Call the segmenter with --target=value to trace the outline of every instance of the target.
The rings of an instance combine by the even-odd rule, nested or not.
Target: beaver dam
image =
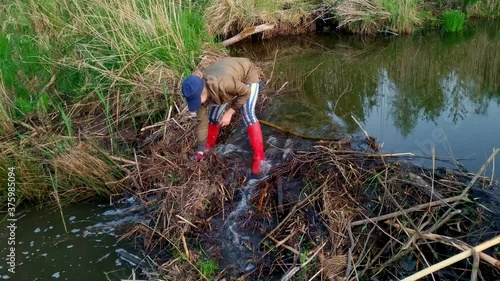
[[[434,168],[428,169],[412,165],[407,154],[384,155],[378,152],[376,140],[368,135],[351,136],[341,140],[305,140],[265,126],[266,157],[271,167],[266,177],[260,180],[248,179],[251,152],[243,127],[223,130],[220,143],[207,160],[197,163],[189,160],[195,135],[193,117],[184,112],[179,118],[166,120],[163,127],[153,127],[146,130],[136,162],[130,174],[150,221],[136,225],[127,235],[138,237],[144,247],[144,260],[150,266],[141,266],[145,278],[158,277],[162,280],[398,280],[428,269],[420,278],[431,280],[495,280],[500,278],[500,195],[497,184],[482,174],[499,150],[495,150],[477,175],[458,169],[438,168],[440,162],[453,160],[433,157]],[[411,277],[404,280],[418,280]]]

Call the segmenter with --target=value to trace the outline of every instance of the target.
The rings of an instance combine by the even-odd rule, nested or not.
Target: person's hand
[[[204,159],[205,155],[204,151],[197,151],[199,152],[195,152],[197,153],[191,157],[191,160],[193,160],[197,162],[202,161],[200,160]]]
[[[234,109],[231,108],[225,112],[222,117],[219,123],[220,126],[223,127],[224,127],[230,124],[230,123],[232,116],[234,113],[235,112]]]

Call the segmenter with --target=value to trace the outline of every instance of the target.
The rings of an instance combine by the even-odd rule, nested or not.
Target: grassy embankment
[[[500,15],[500,4],[492,0],[468,1],[465,7],[461,1],[443,1],[433,2],[412,0],[400,1],[393,0],[295,1],[170,1],[66,0],[62,2],[34,0],[29,2],[19,1],[1,6],[0,63],[0,128],[1,138],[0,171],[4,177],[7,167],[16,167],[19,197],[40,202],[49,199],[56,186],[59,194],[71,201],[102,195],[106,196],[127,187],[128,168],[135,169],[132,163],[117,158],[134,159],[131,143],[141,128],[176,114],[180,98],[177,90],[181,76],[191,71],[198,63],[204,45],[222,49],[212,42],[213,35],[232,35],[245,27],[265,22],[278,24],[276,28],[265,35],[297,34],[314,30],[314,17],[326,12],[346,30],[358,33],[372,33],[382,31],[410,33],[425,27],[447,22],[458,28],[462,25],[452,19],[442,20],[442,14],[456,10],[467,11],[467,17],[494,17]],[[6,199],[2,192],[0,202]]]
[[[1,6],[0,59],[0,174],[4,179],[7,167],[15,167],[18,202],[24,199],[37,202],[49,201],[52,195],[57,194],[68,202],[102,196],[106,197],[127,188],[127,162],[118,158],[134,159],[131,143],[141,127],[167,118],[167,114],[175,114],[179,97],[177,87],[180,77],[195,67],[203,45],[213,42],[204,30],[203,17],[194,1],[123,1],[113,0],[57,1],[19,1]],[[0,202],[5,202],[6,194],[1,192]]]
[[[325,26],[337,27],[348,32],[365,34],[386,33],[410,34],[422,30],[439,28],[449,31],[458,31],[465,26],[466,19],[477,17],[490,18],[500,17],[500,2],[493,0],[466,0],[462,1],[450,0],[433,1],[423,0],[315,0],[271,1],[213,0],[207,11],[207,22],[210,32],[217,34],[231,35],[245,27],[261,23],[273,23],[277,25],[276,29],[266,34],[271,35],[280,34],[284,35],[301,33],[315,29],[315,19],[322,18],[327,20],[318,24]]]

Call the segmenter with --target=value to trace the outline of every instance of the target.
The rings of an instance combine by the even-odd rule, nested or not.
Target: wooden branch
[[[473,250],[477,252],[481,252],[487,249],[496,245],[500,244],[500,236],[497,237],[482,243],[473,248],[456,255],[440,262],[429,267],[401,280],[404,281],[415,281],[421,278],[448,266],[464,259],[471,256],[473,252]]]
[[[290,270],[281,280],[282,281],[287,281],[291,279],[298,271],[306,266],[315,258],[324,247],[328,243],[324,242],[314,253],[311,257],[307,259],[304,263],[299,266],[297,266]]]
[[[296,234],[297,231],[295,229],[291,234],[284,239],[280,241],[279,241],[275,238],[273,236],[269,236],[269,240],[270,239],[275,243],[277,247],[282,247],[290,251],[295,254],[295,255],[300,256],[300,252],[297,250],[285,244],[287,240],[289,240],[292,236]]]
[[[296,132],[289,130],[288,130],[270,122],[265,120],[259,120],[260,123],[267,126],[290,135],[305,139],[323,141],[339,141],[340,139],[327,138],[321,137],[311,136],[300,134]]]
[[[362,220],[356,221],[351,223],[351,227],[352,226],[362,225],[366,223],[375,222],[392,218],[405,214],[415,211],[418,211],[426,208],[445,205],[446,204],[460,200],[462,200],[465,198],[462,196],[454,196],[456,197],[447,198],[442,200],[436,201],[431,202],[419,205],[403,210],[376,217],[369,218]]]
[[[469,190],[488,166],[489,166],[489,163],[494,160],[496,155],[500,150],[500,148],[498,149],[494,149],[492,153],[485,163],[480,169],[469,183],[465,188],[462,193],[463,196],[465,196]]]
[[[356,245],[353,237],[351,223],[349,223],[349,225],[347,229],[348,231],[350,242],[351,245],[350,246],[348,250],[348,258],[346,271],[345,276],[347,278],[349,278],[350,275],[352,270],[354,267],[353,253]]]
[[[370,140],[370,137],[366,130],[365,130],[356,118],[352,115],[351,116],[351,117],[355,122],[358,126],[368,141]]]
[[[275,26],[272,24],[262,24],[260,25],[246,28],[237,35],[230,38],[222,42],[222,46],[226,47],[239,41],[251,35],[265,31],[273,29]]]
[[[278,200],[278,210],[282,215],[284,211],[283,202],[283,185],[283,181],[282,177],[279,177],[277,181]]]
[[[456,248],[463,251],[466,251],[472,248],[474,248],[464,242],[458,239],[442,235],[435,234],[431,233],[420,233],[419,237],[420,236],[429,240],[437,241],[442,243]],[[478,253],[479,257],[491,265],[500,270],[500,261],[489,255],[484,253]],[[390,224],[394,227],[399,229],[403,229],[411,234],[416,234],[415,230],[407,228],[399,224]]]
[[[113,160],[121,162],[132,165],[136,165],[137,163],[133,161],[128,160],[124,158],[119,157],[110,155],[108,155],[108,159],[109,157],[112,161]]]
[[[472,248],[473,261],[473,265],[471,275],[471,281],[477,281],[479,268],[480,258],[480,253],[479,253]]]

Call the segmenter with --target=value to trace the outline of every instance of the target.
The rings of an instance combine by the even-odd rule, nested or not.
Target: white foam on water
[[[40,228],[36,228],[34,231],[34,233],[38,233],[42,230]]]
[[[58,279],[60,276],[60,272],[57,272],[53,274],[52,277]]]
[[[71,216],[69,219],[69,221],[74,221],[76,218],[76,216]]]
[[[236,208],[228,215],[226,222],[228,226],[228,233],[229,237],[233,244],[241,248],[242,247],[241,242],[242,235],[239,233],[238,220],[240,215],[247,211],[250,207],[249,202],[251,198],[255,191],[255,188],[259,182],[268,178],[266,177],[259,179],[251,179],[242,187],[241,192],[241,198],[237,204]]]
[[[7,275],[4,275],[3,274],[2,279],[6,280],[11,278]]]

